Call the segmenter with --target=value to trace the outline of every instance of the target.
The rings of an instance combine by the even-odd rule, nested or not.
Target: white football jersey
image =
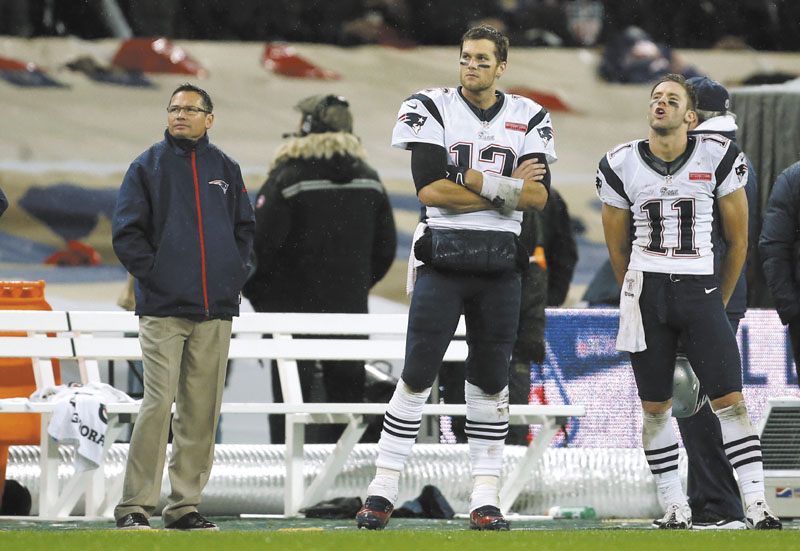
[[[483,120],[483,113],[465,99],[457,88],[425,89],[405,100],[399,110],[392,137],[392,146],[405,149],[412,143],[429,143],[444,147],[449,156],[449,163],[459,166],[465,166],[483,172],[492,172],[510,176],[521,157],[531,153],[542,153],[550,164],[556,161],[553,130],[549,113],[540,105],[525,97],[499,93],[499,105],[486,111],[492,114],[491,120]],[[444,208],[426,207],[427,223],[432,227],[511,231],[518,235],[523,213],[518,211],[505,216],[495,209],[468,213],[457,213]]]
[[[736,191],[747,183],[747,165],[744,155],[736,144],[722,135],[690,135],[686,152],[670,163],[662,162],[651,153],[648,140],[638,140],[619,145],[604,156],[598,168],[596,182],[597,194],[602,202],[619,209],[631,209],[633,224],[633,243],[629,268],[648,272],[705,275],[714,274],[712,235],[715,199]]]

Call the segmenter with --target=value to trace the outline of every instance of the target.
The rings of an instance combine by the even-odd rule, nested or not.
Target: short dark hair
[[[190,83],[184,83],[177,87],[170,96],[170,101],[178,92],[193,92],[199,94],[202,98],[204,107],[208,113],[213,113],[213,103],[209,94],[204,90]]]
[[[651,89],[651,96],[656,88],[661,84],[665,82],[674,82],[682,86],[685,90],[687,94],[689,106],[689,110],[697,111],[697,93],[693,85],[688,82],[686,78],[679,74],[670,73],[662,77],[655,83]]]
[[[506,62],[508,54],[509,44],[509,39],[499,31],[493,27],[488,25],[482,25],[471,28],[465,32],[461,40],[461,48],[463,51],[463,45],[466,40],[475,40],[486,39],[492,41],[495,45],[495,54],[499,62]]]

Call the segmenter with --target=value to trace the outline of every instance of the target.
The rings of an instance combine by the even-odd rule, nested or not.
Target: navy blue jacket
[[[771,191],[766,211],[764,215],[762,228],[758,246],[765,278],[775,303],[776,309],[783,324],[796,320],[800,314],[800,236],[800,162],[796,162],[779,175]]]
[[[758,239],[757,196],[757,179],[756,172],[749,158],[745,157],[748,167],[748,180],[744,188],[746,193],[748,204],[748,249],[755,246]],[[747,309],[747,288],[746,277],[747,267],[745,266],[742,271],[726,308],[727,318],[737,322],[743,317]],[[717,222],[720,218],[715,203],[714,227],[712,235],[712,241],[714,249],[715,273],[718,274],[726,244],[722,236],[722,231]],[[696,131],[689,131],[689,135],[704,134],[718,134],[736,142],[735,131]]]
[[[227,317],[239,314],[239,293],[248,273],[248,260],[253,242],[254,218],[238,164],[215,146],[204,136],[191,149],[183,147],[166,131],[164,140],[151,146],[131,164],[124,178],[112,222],[112,241],[115,252],[123,265],[135,278],[136,314],[150,316]]]

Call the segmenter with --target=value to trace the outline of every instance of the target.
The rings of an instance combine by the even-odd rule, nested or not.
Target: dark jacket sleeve
[[[798,299],[797,277],[798,249],[800,237],[797,221],[800,208],[800,163],[796,163],[779,175],[770,194],[758,246],[765,278],[775,303],[776,309],[783,323],[787,323],[800,315],[800,303]]]
[[[8,206],[8,201],[1,188],[0,191],[0,216],[4,213]]]
[[[535,262],[531,261],[527,270],[522,273],[521,300],[519,322],[517,337],[513,350],[513,360],[540,363],[545,360],[545,304],[547,296],[547,270]],[[542,213],[534,210],[524,212],[519,239],[531,258],[537,247],[542,247],[544,242],[543,220]]]
[[[151,199],[145,180],[143,168],[136,162],[129,167],[125,176],[119,193],[115,210],[112,220],[112,244],[115,252],[120,261],[127,271],[137,278],[145,280],[152,269],[155,259],[155,248],[152,233],[152,209],[150,205]]]
[[[236,210],[236,218],[234,222],[234,235],[240,256],[244,265],[250,268],[251,253],[253,245],[255,226],[255,219],[253,209],[243,181],[240,168],[236,166],[236,174],[235,189],[237,189],[239,195],[237,199]]]
[[[522,289],[519,326],[516,340],[513,350],[513,360],[533,362],[540,364],[545,360],[545,341],[544,334],[546,321],[545,312],[545,302],[547,290],[547,272],[537,264],[531,263],[527,271],[522,274]]]
[[[745,189],[748,202],[748,249],[749,251],[757,248],[758,244],[760,223],[759,225],[758,198],[758,185],[757,174],[753,165],[749,158],[747,158],[748,172],[748,180]]]
[[[275,260],[292,227],[291,207],[281,193],[284,172],[281,165],[273,169],[257,195],[255,210],[255,226],[253,244],[253,251],[256,265],[255,270],[244,286],[243,294],[252,301],[258,302],[265,293],[274,273]]]
[[[551,188],[550,195],[543,211],[545,240],[545,254],[547,266],[547,306],[561,306],[566,299],[578,259],[577,245],[566,203],[557,191]]]
[[[388,195],[384,194],[380,205],[376,212],[375,231],[375,239],[373,243],[371,267],[372,281],[373,286],[384,277],[390,268],[396,255],[397,241],[396,229],[391,206]]]

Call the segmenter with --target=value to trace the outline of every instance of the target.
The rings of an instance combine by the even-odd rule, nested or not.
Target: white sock
[[[499,476],[478,475],[473,477],[473,489],[470,498],[470,512],[480,507],[487,505],[491,505],[499,508],[499,495],[498,491],[499,485]]]
[[[465,433],[467,437],[470,451],[472,471],[472,476],[485,475],[499,477],[501,473],[505,439],[508,432],[509,408],[509,393],[507,385],[497,394],[491,395],[485,393],[477,386],[465,381],[465,397],[467,414],[465,425]]]
[[[430,393],[431,387],[420,392],[412,392],[402,379],[398,383],[386,410],[382,431],[378,446],[379,450],[376,465],[381,468],[388,469],[399,472],[403,470],[405,461],[410,453],[421,426],[422,412],[425,403]]]
[[[735,404],[715,411],[720,423],[723,445],[726,454],[738,477],[746,507],[759,500],[765,500],[763,466],[760,440],[747,412],[744,402],[740,401]]]
[[[643,412],[643,419],[642,438],[645,455],[650,469],[656,481],[659,500],[663,508],[675,503],[685,506],[688,502],[686,496],[682,489],[678,469],[679,448],[674,428],[671,423],[671,407],[667,412],[656,414]]]
[[[375,477],[368,487],[367,491],[367,495],[377,495],[388,499],[394,506],[399,492],[399,481],[400,471],[382,468],[378,467],[376,471]]]

